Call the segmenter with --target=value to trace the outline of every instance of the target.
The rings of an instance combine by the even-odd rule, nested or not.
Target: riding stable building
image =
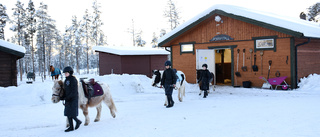
[[[165,61],[168,60],[169,55],[170,53],[169,52],[164,50],[165,49],[148,48],[138,47],[114,47],[96,46],[98,47],[94,47],[94,50],[99,53],[99,75],[112,74],[140,74],[145,75],[149,77],[152,77],[152,70],[159,69],[163,70]]]
[[[21,46],[13,44],[3,40],[0,40],[0,83],[0,87],[17,86],[17,60],[24,57],[25,53],[25,48]]]
[[[243,86],[243,81],[251,81],[253,87],[261,87],[264,81],[258,77],[273,78],[283,76],[288,76],[285,80],[293,88],[297,88],[298,79],[314,73],[320,74],[320,28],[319,24],[299,19],[276,15],[275,14],[258,11],[230,5],[215,5],[186,22],[159,39],[159,46],[164,47],[171,52],[171,57],[173,68],[180,70],[186,74],[186,80],[190,83],[196,83],[196,70],[201,68],[202,64],[207,63],[210,71],[215,73],[215,80],[217,84],[225,84],[230,81],[229,85],[236,86]],[[252,70],[253,65],[258,70]]]

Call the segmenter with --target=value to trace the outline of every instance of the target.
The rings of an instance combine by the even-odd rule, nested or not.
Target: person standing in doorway
[[[167,98],[168,102],[168,105],[165,107],[169,108],[174,106],[174,102],[172,98],[173,88],[177,85],[175,85],[177,80],[176,75],[173,70],[172,68],[171,70],[171,63],[170,61],[166,61],[165,63],[165,67],[166,69],[163,73],[163,75],[161,81],[161,87],[163,86],[165,89],[165,94]]]
[[[64,115],[67,116],[69,124],[69,128],[64,131],[67,132],[72,131],[74,130],[73,121],[74,119],[76,122],[75,130],[76,129],[78,129],[82,122],[77,118],[78,114],[78,83],[77,79],[73,76],[73,70],[72,68],[68,66],[63,69],[63,73],[65,74],[66,80],[64,81],[65,97],[65,104]]]
[[[203,90],[204,91],[204,95],[203,98],[206,98],[208,95],[209,86],[209,82],[211,78],[211,75],[207,68],[208,68],[207,64],[203,64],[202,66],[203,70],[200,75],[200,77],[198,81],[198,83],[202,83],[200,85],[200,90]]]

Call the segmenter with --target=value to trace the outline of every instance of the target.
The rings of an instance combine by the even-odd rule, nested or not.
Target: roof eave
[[[18,59],[23,58],[25,54],[26,53],[18,52],[18,51],[7,48],[0,45],[0,51],[2,51],[7,53],[12,54],[18,57]]]
[[[256,25],[262,27],[269,29],[287,34],[299,38],[304,37],[303,33],[295,31],[281,27],[270,24],[260,21],[259,21],[245,17],[224,12],[224,11],[217,9],[210,12],[210,13],[205,16],[202,17],[196,21],[192,23],[166,39],[158,44],[159,47],[161,47],[167,43],[171,41],[185,32],[189,30],[195,26],[199,24],[203,21],[207,19],[211,16],[215,14],[218,14],[232,18],[237,19],[241,21]]]

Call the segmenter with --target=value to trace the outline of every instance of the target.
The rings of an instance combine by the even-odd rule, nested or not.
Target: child
[[[73,74],[73,70],[70,66],[64,68],[63,73],[65,74],[66,80],[64,81],[65,97],[65,104],[64,115],[67,116],[69,124],[70,125],[68,129],[65,130],[65,132],[73,131],[74,130],[73,121],[74,119],[76,122],[75,130],[76,129],[78,129],[82,122],[77,118],[78,114],[78,82],[76,78],[71,74]]]
[[[165,90],[165,95],[167,96],[168,104],[166,107],[167,108],[173,107],[174,103],[173,99],[172,98],[173,88],[177,85],[175,85],[177,80],[176,78],[176,74],[174,72],[171,68],[171,63],[170,61],[166,61],[165,64],[166,69],[163,73],[163,75],[161,81],[161,87],[164,86]]]
[[[208,65],[207,67],[207,64],[203,64],[202,66],[203,70],[200,75],[200,78],[198,82],[199,83],[201,82],[200,86],[200,90],[203,90],[204,91],[204,95],[203,98],[206,98],[208,95],[209,86],[209,82],[211,78],[211,74],[210,73],[207,69]]]

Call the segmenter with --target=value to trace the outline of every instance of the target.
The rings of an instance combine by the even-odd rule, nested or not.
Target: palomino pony
[[[52,78],[52,81],[54,77],[55,80],[58,80],[59,76],[61,73],[60,69],[58,68],[54,68],[51,64],[50,66],[50,70]]]
[[[177,80],[175,90],[178,90],[178,98],[181,103],[183,100],[183,96],[185,96],[185,76],[183,72],[179,71],[176,72],[177,78]],[[163,73],[165,71],[161,70],[162,71],[156,70],[151,71],[153,72],[152,81],[153,81],[152,86],[159,87]],[[167,104],[167,97],[164,105],[167,106],[168,102]]]
[[[84,91],[81,85],[81,83],[78,83],[78,84],[79,106],[82,110],[85,117],[85,123],[84,125],[86,126],[90,123],[90,119],[88,115],[88,107],[96,107],[97,111],[97,114],[95,119],[94,122],[96,122],[100,121],[102,107],[101,102],[103,102],[109,107],[112,117],[115,118],[116,116],[115,112],[117,111],[114,102],[110,93],[109,87],[108,85],[103,83],[99,83],[102,88],[104,92],[103,95],[94,97],[91,97],[90,101],[88,103],[88,99],[85,96]],[[52,90],[53,90],[52,99],[53,103],[58,103],[63,95],[64,93],[63,83],[60,79],[59,81],[55,81]],[[67,127],[69,126],[68,119],[67,121]]]

